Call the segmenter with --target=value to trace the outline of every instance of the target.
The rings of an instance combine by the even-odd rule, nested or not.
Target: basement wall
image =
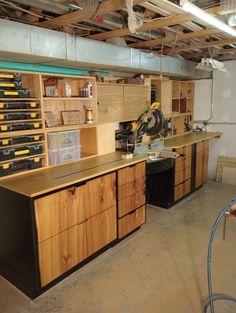
[[[196,80],[194,117],[195,121],[202,120],[207,120],[210,118],[211,125],[207,126],[207,131],[218,131],[223,133],[220,139],[214,139],[210,141],[209,170],[209,178],[215,179],[218,155],[229,156],[236,156],[236,82],[236,60],[224,62],[229,73],[215,71],[213,75],[213,80]],[[202,123],[196,121],[195,126],[202,126]],[[213,106],[212,117],[211,116],[211,102]]]

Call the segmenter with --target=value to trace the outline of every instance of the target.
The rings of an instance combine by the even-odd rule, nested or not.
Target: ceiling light
[[[221,62],[213,59],[211,58],[202,58],[200,64],[199,62],[195,68],[198,69],[206,71],[210,71],[217,70],[223,72],[227,72],[226,68],[225,67],[224,63]]]
[[[189,2],[188,0],[180,0],[180,5],[186,12],[190,13],[198,18],[211,25],[221,30],[226,33],[230,34],[232,36],[236,37],[236,30],[235,30],[228,25],[222,22],[218,19],[205,12],[203,10]]]

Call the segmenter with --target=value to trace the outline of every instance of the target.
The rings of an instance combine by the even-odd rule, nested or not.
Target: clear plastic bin
[[[48,150],[49,158],[49,165],[53,165],[62,164],[69,162],[75,161],[80,159],[80,146],[76,146],[76,147],[65,148],[54,150],[56,149],[52,149]]]
[[[80,146],[80,130],[76,130],[74,131],[66,131],[62,132],[48,133],[48,149],[52,149],[52,150],[70,147],[75,147]]]

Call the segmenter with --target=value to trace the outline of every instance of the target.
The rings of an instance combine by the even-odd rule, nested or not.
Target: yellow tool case
[[[0,149],[0,162],[7,160],[8,160],[21,157],[35,155],[42,154],[43,149],[43,145],[41,144],[37,144],[39,145],[35,145],[16,147],[12,148]]]
[[[0,89],[15,89],[13,90],[18,89],[16,90],[21,89],[22,89],[22,81],[6,81],[0,80]]]
[[[42,127],[42,123],[40,122],[37,122],[33,123],[23,123],[5,124],[0,124],[0,133],[6,132],[19,131],[24,130],[41,129]]]
[[[31,158],[27,158],[22,160],[18,160],[9,162],[0,163],[0,176],[5,176],[17,173],[22,171],[35,169],[43,167],[42,166],[42,162],[43,158],[41,157],[35,157]]]
[[[0,110],[11,110],[20,109],[38,109],[40,106],[38,102],[34,101],[28,102],[30,101],[9,101],[11,102],[7,101],[6,102],[1,101],[0,104]]]
[[[0,121],[18,120],[36,119],[39,119],[40,117],[40,113],[38,112],[26,112],[14,113],[1,113],[0,111]]]
[[[0,89],[0,98],[30,98],[30,91],[25,89],[19,90],[8,90]]]
[[[0,73],[0,81],[21,81],[22,78],[20,73]]]
[[[5,138],[0,139],[0,147],[4,147],[13,145],[20,144],[30,143],[42,141],[44,140],[44,136],[41,134],[37,134],[35,135],[19,136],[15,137]]]

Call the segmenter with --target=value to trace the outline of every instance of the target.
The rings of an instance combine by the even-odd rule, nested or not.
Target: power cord
[[[236,207],[236,200],[232,200],[229,204],[225,206],[216,219],[216,220],[213,226],[210,237],[208,247],[207,270],[208,286],[208,291],[209,297],[207,302],[204,307],[204,313],[207,313],[208,306],[210,305],[211,313],[215,313],[214,304],[215,301],[219,300],[223,300],[230,301],[236,303],[236,298],[232,296],[221,294],[217,294],[213,295],[212,284],[212,271],[211,267],[212,259],[212,248],[215,235],[218,226],[221,221],[225,216],[226,215],[230,215],[234,217],[235,217],[235,213],[236,211],[234,211],[234,213],[231,212],[232,208],[235,204]]]

